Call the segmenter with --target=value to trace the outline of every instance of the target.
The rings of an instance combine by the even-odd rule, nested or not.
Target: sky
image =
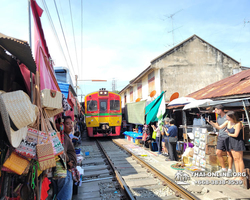
[[[150,61],[157,57],[179,43],[195,34],[241,63],[242,66],[250,67],[250,0],[157,0],[153,1],[149,0],[93,0],[89,1],[83,0],[37,0],[38,4],[44,11],[41,17],[42,24],[49,51],[56,66],[63,66],[67,67],[71,70],[72,78],[77,74],[80,88],[77,93],[85,95],[91,92],[104,88],[112,91],[112,80],[116,82],[116,90],[121,90],[134,78],[150,65]],[[17,0],[13,1],[5,0],[0,0],[0,32],[9,36],[24,40],[29,41],[28,10],[28,0]],[[59,39],[66,58],[65,60],[49,22],[47,12],[45,11],[44,2],[47,6]],[[85,81],[98,79],[107,80],[107,82],[97,82]],[[62,32],[57,12],[58,11],[63,29]],[[64,40],[63,32],[66,39],[67,47]],[[31,35],[33,36],[33,23]],[[73,30],[72,23],[71,19],[73,19]],[[57,10],[54,3],[56,2]]]

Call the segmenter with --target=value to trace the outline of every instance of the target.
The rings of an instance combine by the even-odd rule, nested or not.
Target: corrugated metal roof
[[[209,98],[207,99],[216,98],[223,98],[223,97],[227,98],[231,96],[250,96],[250,68],[249,70],[245,70],[234,75],[228,77],[212,84],[205,87],[195,92],[188,95],[188,97],[191,97],[197,99],[204,99]]]
[[[5,35],[1,33],[0,34],[0,44],[3,48],[9,52],[23,63],[29,70],[35,74],[36,72],[36,65],[32,55],[31,50],[29,44],[25,41],[21,40],[11,37]]]

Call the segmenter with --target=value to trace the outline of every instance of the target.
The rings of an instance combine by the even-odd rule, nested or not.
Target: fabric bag
[[[45,108],[51,110],[58,109],[62,108],[62,93],[58,91],[54,90],[47,89],[43,89],[41,92],[41,104],[42,108]]]
[[[177,143],[178,140],[177,137],[168,137],[169,144],[170,143]]]
[[[29,164],[29,161],[19,156],[18,156],[16,152],[12,152],[9,158],[4,162],[3,166],[9,169],[19,175],[21,175],[25,170]]]
[[[156,139],[157,132],[155,131],[153,131],[152,138],[155,139]]]
[[[28,128],[27,135],[25,139],[21,141],[20,145],[14,150],[18,153],[18,154],[27,158],[35,159],[36,157],[36,146],[38,143],[41,144],[43,139],[43,136],[39,134],[39,131],[35,129],[32,128]]]
[[[59,138],[58,137],[57,133],[56,131],[53,131],[49,132],[50,141],[51,141],[53,147],[53,151],[55,156],[60,155],[64,153],[64,148]]]
[[[72,168],[71,170],[73,179],[75,182],[79,182],[80,180],[80,174],[78,170],[76,169],[78,168]]]
[[[67,176],[67,166],[65,162],[65,160],[60,157],[59,156],[56,160],[56,167],[54,168],[53,175],[53,179],[66,178]]]

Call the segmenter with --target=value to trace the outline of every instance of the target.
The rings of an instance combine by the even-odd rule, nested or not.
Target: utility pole
[[[172,24],[172,31],[169,32],[172,32],[173,42],[173,47],[174,45],[174,29],[175,31],[173,24],[173,16],[179,12],[183,10],[183,9],[180,10],[174,13],[167,17],[170,18],[171,18]],[[180,28],[180,27],[179,26],[179,28]]]
[[[75,75],[76,87],[76,95],[78,95],[77,92],[78,87],[77,83],[78,79],[78,75]]]
[[[112,91],[115,92],[116,90],[116,82],[115,78],[113,78],[112,83]]]

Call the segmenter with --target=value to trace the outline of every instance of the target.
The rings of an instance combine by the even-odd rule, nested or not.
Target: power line
[[[42,0],[44,7],[46,13],[49,21],[50,23],[50,25],[52,29],[54,36],[56,39],[57,44],[59,47],[66,63],[66,64],[68,67],[69,69],[69,66],[64,52],[60,41],[54,25],[49,11],[45,0]]]
[[[67,50],[69,57],[71,65],[72,65],[73,73],[76,74],[74,70],[74,69],[70,55],[67,43],[63,29],[59,14],[57,7],[56,1],[54,0],[54,2],[56,9],[59,21],[60,25],[63,35],[63,36]]]
[[[73,20],[72,13],[71,4],[70,0],[69,1],[70,12],[71,18],[72,28],[74,40],[75,50],[76,55],[76,59],[77,65],[78,73],[79,75],[79,69],[78,60],[76,47],[75,36],[74,29]]]
[[[81,0],[81,57],[80,55],[81,61],[81,70],[83,67],[83,51],[82,53],[83,49],[82,51],[83,47],[83,0]]]

